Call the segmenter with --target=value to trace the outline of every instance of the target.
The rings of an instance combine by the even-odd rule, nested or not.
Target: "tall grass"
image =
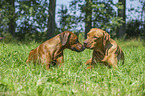
[[[31,49],[36,48],[40,43],[31,42],[30,44],[14,43],[5,44],[4,42],[0,42],[0,95],[9,95],[13,96],[17,95],[19,96],[23,95],[36,96],[70,96],[74,95],[81,96],[110,96],[108,95],[117,96],[115,95],[122,96],[145,96],[145,48],[140,40],[136,40],[126,41],[117,40],[118,44],[120,45],[123,50],[125,54],[125,65],[120,65],[115,69],[111,69],[105,66],[100,65],[96,65],[93,70],[87,70],[85,63],[92,55],[92,51],[87,49],[80,53],[68,50],[68,49],[64,50],[64,63],[62,67],[54,66],[56,67],[51,67],[52,71],[47,71],[40,65],[26,64],[25,62]]]

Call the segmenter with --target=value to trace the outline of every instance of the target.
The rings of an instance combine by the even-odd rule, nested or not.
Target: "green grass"
[[[120,45],[123,50],[125,54],[125,65],[119,65],[119,67],[115,69],[111,69],[105,66],[100,65],[96,66],[91,70],[87,70],[85,63],[92,55],[92,51],[88,49],[80,53],[75,52],[67,49],[64,52],[64,63],[62,67],[54,66],[56,67],[51,67],[52,71],[47,71],[40,65],[35,66],[32,64],[27,65],[25,62],[31,49],[36,48],[40,43],[31,42],[30,44],[15,43],[11,43],[7,44],[0,42],[0,96],[10,95],[11,96],[23,96],[21,95],[28,96],[66,96],[70,96],[74,95],[81,96],[111,96],[109,95],[116,96],[145,96],[145,48],[140,40],[136,40],[126,41],[117,40],[118,44]]]

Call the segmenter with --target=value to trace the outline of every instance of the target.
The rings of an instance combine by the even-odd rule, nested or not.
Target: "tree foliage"
[[[34,38],[38,39],[40,37],[47,28],[48,14],[48,2],[47,0],[43,0],[43,3],[42,0],[15,0],[15,10],[14,15],[9,15],[11,12],[11,10],[6,10],[8,9],[7,6],[10,6],[11,9],[11,6],[9,5],[7,0],[3,0],[3,2],[1,2],[1,5],[3,5],[0,10],[1,12],[0,25],[1,29],[1,33],[5,33],[8,32],[8,27],[9,29],[8,23],[16,23],[15,29],[15,38],[19,39],[17,40],[22,40],[28,37],[30,38],[28,39],[34,39]],[[11,22],[10,21],[9,17],[15,17],[15,21]],[[42,33],[38,33],[41,32],[42,32]]]
[[[66,6],[62,5],[61,6],[61,7],[58,12],[59,21],[58,28],[59,31],[62,32],[67,30],[72,31],[76,33],[80,33],[78,32],[82,29],[77,29],[79,25],[77,24],[81,21],[78,21],[81,19],[76,16],[76,15],[69,13],[69,11]]]
[[[54,24],[56,25],[55,30],[55,32],[53,36],[61,32],[68,30],[73,32],[77,34],[81,33],[83,37],[87,35],[85,34],[93,27],[101,28],[102,29],[108,32],[112,37],[116,37],[118,30],[119,26],[121,26],[124,22],[123,18],[118,16],[118,9],[122,9],[123,8],[122,3],[118,2],[119,3],[114,3],[113,0],[71,0],[69,3],[69,8],[63,5],[61,5],[61,6],[57,13],[58,14],[58,18],[54,18],[58,21]],[[48,19],[52,20],[48,18],[49,16],[49,0],[1,0],[0,5],[0,35],[6,36],[8,32],[9,33],[18,40],[41,40],[46,39],[46,37],[51,34],[47,34],[47,30],[52,28],[53,27],[48,27]],[[144,20],[144,16],[145,4],[144,0],[138,0],[141,4],[143,6],[137,6],[142,9],[141,11],[137,9],[133,8],[128,9],[129,12],[134,12],[132,11],[138,12],[141,18],[137,18],[133,17],[132,16],[131,14],[127,15],[138,20],[137,22],[133,22],[136,20],[130,20],[128,21],[132,21],[127,23],[127,29],[125,30],[129,31],[125,34],[132,36],[131,32],[129,26],[136,26],[139,22],[139,26],[137,26],[138,30],[140,30],[139,35],[143,33],[145,33]],[[133,33],[136,34],[136,32]]]
[[[139,37],[140,33],[141,33],[140,29],[141,23],[139,20],[133,20],[128,22],[127,23],[127,29],[126,30],[127,38],[131,38],[134,37],[132,38]]]
[[[118,26],[120,26],[123,22],[122,18],[121,18],[117,16],[117,11],[116,13],[115,8],[121,7],[120,6],[119,4],[115,4],[114,5],[113,0],[92,0],[92,4],[91,2],[89,6],[85,6],[87,5],[85,4],[91,0],[85,0],[87,1],[81,0],[72,0],[70,4],[71,9],[69,10],[72,10],[73,14],[77,14],[75,13],[80,12],[79,17],[79,21],[82,23],[86,23],[84,22],[88,20],[89,19],[91,18],[85,18],[85,11],[87,14],[88,9],[92,9],[92,14],[90,14],[92,21],[91,19],[92,23],[92,27],[95,27],[103,29],[109,32],[110,32],[111,35],[116,36],[116,31]],[[76,22],[77,24],[79,23],[77,22]]]

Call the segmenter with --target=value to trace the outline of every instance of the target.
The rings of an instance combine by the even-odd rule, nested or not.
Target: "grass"
[[[5,44],[4,42],[0,42],[0,95],[3,96],[7,95],[14,96],[18,95],[19,96],[48,96],[70,96],[74,95],[81,96],[118,96],[145,96],[145,48],[140,40],[135,40],[125,41],[117,40],[118,44],[120,45],[123,50],[125,54],[125,65],[120,65],[115,69],[111,69],[105,66],[96,65],[94,69],[90,70],[85,69],[88,67],[84,64],[92,55],[92,51],[88,49],[80,53],[75,52],[67,49],[64,52],[64,66],[62,67],[54,66],[56,67],[51,67],[52,71],[47,71],[40,65],[35,66],[32,64],[27,65],[25,62],[31,49],[36,48],[40,43],[31,42],[30,44],[15,43],[11,43]]]

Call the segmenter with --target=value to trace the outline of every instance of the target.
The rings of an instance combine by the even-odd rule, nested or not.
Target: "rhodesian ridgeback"
[[[87,37],[87,38],[84,42],[84,46],[89,49],[93,49],[93,54],[92,58],[88,60],[85,64],[90,64],[92,65],[86,68],[88,69],[93,68],[92,64],[93,65],[98,63],[103,64],[109,67],[113,66],[112,67],[114,68],[117,67],[117,64],[119,60],[123,61],[122,63],[124,63],[124,56],[123,52],[119,45],[112,39],[111,38],[109,34],[103,30],[102,30],[98,28],[93,28],[88,32]]]
[[[58,64],[56,65],[62,66],[59,64],[63,63],[63,50],[66,48],[71,49],[73,51],[80,52],[84,50],[86,48],[78,41],[78,37],[73,33],[69,31],[64,31],[66,32],[63,32],[50,39],[43,43],[35,49],[31,50],[29,54],[29,56],[26,62],[28,63],[29,62],[33,62],[34,64],[37,63],[41,63],[43,65],[45,64],[46,69],[49,70],[50,64],[53,63]]]

